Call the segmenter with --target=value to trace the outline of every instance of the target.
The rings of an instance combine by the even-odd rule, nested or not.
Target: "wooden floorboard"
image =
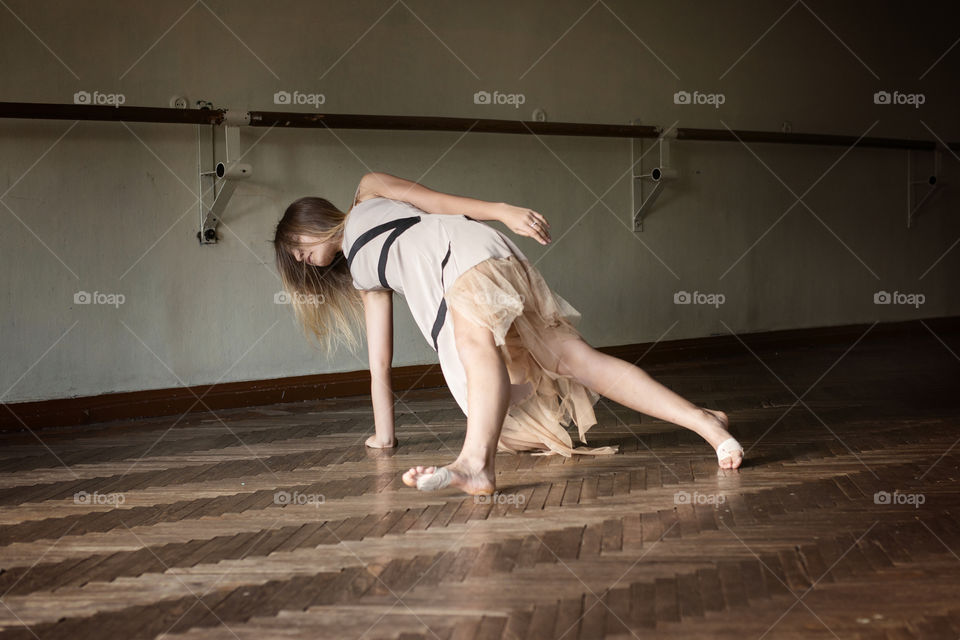
[[[589,432],[590,446],[620,445],[614,457],[497,456],[497,495],[479,500],[450,490],[425,494],[403,486],[398,477],[410,465],[450,462],[461,445],[466,421],[448,393],[427,390],[398,393],[396,451],[366,450],[362,442],[374,428],[369,398],[350,398],[0,435],[0,639],[9,638],[451,638],[960,638],[960,456],[959,335],[872,338],[869,334],[857,343],[742,351],[741,355],[647,368],[653,376],[697,404],[728,412],[733,432],[747,450],[747,463],[737,472],[717,470],[714,452],[696,434],[603,399],[595,406],[599,424]]]

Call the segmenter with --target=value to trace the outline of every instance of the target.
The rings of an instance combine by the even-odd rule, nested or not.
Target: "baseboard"
[[[149,390],[9,404],[0,413],[0,431],[36,429],[145,418],[291,402],[370,394],[370,374],[365,370],[280,378]],[[847,342],[851,344],[869,328],[869,323],[832,327],[817,327],[709,337],[601,347],[601,351],[644,367],[673,366],[684,363],[702,364],[711,359],[744,352],[744,342],[754,351],[767,351],[771,349],[812,347]],[[891,337],[948,333],[960,330],[960,316],[876,324],[869,335]],[[391,370],[394,391],[421,388],[443,387],[445,383],[438,364],[398,367]]]

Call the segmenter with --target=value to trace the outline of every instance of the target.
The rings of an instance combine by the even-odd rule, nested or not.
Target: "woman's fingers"
[[[508,212],[510,220],[505,213],[502,221],[512,230],[519,235],[523,235],[534,238],[542,244],[548,244],[552,241],[550,235],[550,224],[542,214],[532,210],[514,206],[510,206]]]
[[[528,220],[528,224],[534,229],[541,243],[546,244],[550,243],[549,229],[549,225],[541,214],[531,211],[532,215],[532,219]]]
[[[534,230],[537,235],[537,239],[544,244],[550,243],[550,234],[547,227],[539,220],[533,220],[532,222],[537,223],[530,225]]]

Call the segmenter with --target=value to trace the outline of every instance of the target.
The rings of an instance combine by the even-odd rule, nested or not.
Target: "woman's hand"
[[[397,442],[396,438],[392,438],[389,442],[383,442],[378,439],[376,433],[367,438],[365,444],[367,447],[379,449],[386,448],[393,448],[397,446]]]
[[[545,245],[549,244],[552,240],[549,234],[550,225],[541,214],[526,208],[500,203],[498,213],[498,220],[506,225],[510,230],[519,235],[531,237]]]

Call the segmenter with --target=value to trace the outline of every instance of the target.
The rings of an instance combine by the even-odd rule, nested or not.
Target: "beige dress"
[[[507,366],[511,384],[511,398],[497,450],[512,452],[531,450],[548,454],[615,454],[616,447],[575,447],[565,427],[572,421],[577,425],[579,440],[584,443],[587,430],[597,422],[593,406],[600,396],[573,378],[555,373],[557,357],[542,338],[549,326],[576,338],[580,313],[548,287],[541,275],[512,240],[487,224],[464,215],[430,214],[406,202],[377,197],[355,204],[348,214],[344,230],[343,249],[357,290],[393,290],[404,297],[417,324],[428,343],[437,353],[444,379],[465,416],[469,415],[466,373],[456,347],[451,308],[492,331]]]

